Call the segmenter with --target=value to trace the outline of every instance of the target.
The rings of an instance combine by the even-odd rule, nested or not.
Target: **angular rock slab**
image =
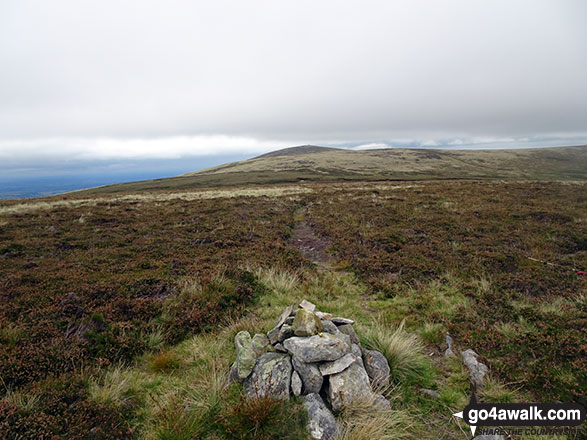
[[[465,365],[469,371],[469,375],[472,383],[478,388],[483,387],[484,382],[484,378],[489,369],[486,365],[482,363],[477,361],[478,354],[473,351],[471,348],[461,353]]]
[[[339,373],[329,376],[329,382],[327,390],[328,399],[334,411],[340,411],[354,401],[373,397],[373,393],[371,389],[367,372],[357,363],[353,363],[350,367]]]
[[[339,325],[343,325],[347,324],[351,325],[355,323],[355,321],[353,320],[341,317],[332,317],[331,320],[334,324]]]
[[[363,354],[364,366],[370,379],[372,387],[376,389],[382,389],[389,386],[390,382],[390,368],[387,360],[383,354],[374,350],[364,350]]]
[[[279,331],[278,336],[278,342],[281,343],[285,340],[295,335],[292,326],[285,323],[284,323]]]
[[[304,405],[308,414],[308,420],[307,429],[312,439],[319,440],[325,440],[334,439],[338,432],[338,426],[336,420],[333,415],[328,409],[320,396],[315,393],[304,396]]]
[[[347,335],[351,338],[351,342],[360,346],[360,341],[352,325],[348,324],[344,324],[337,327],[337,329],[341,332]]]
[[[296,306],[297,305],[293,304],[286,307],[276,322],[275,327],[279,328],[280,326],[284,324],[286,320],[292,313],[295,309]]]
[[[304,299],[300,304],[299,307],[313,313],[316,309],[316,305]]]
[[[303,394],[319,393],[323,384],[323,377],[317,364],[313,363],[306,363],[301,361],[295,357],[292,357],[292,364],[295,372],[299,374],[303,385],[302,390]]]
[[[235,337],[234,341],[236,353],[236,371],[238,379],[241,381],[250,375],[255,363],[257,357],[253,349],[251,337],[248,331],[240,331]]]
[[[297,397],[301,395],[302,391],[302,381],[298,373],[294,370],[292,373],[291,380],[291,389],[293,394]]]
[[[268,397],[279,399],[288,399],[289,395],[292,371],[292,365],[288,354],[272,353],[266,353],[259,357],[251,374],[245,381],[245,392],[247,396],[251,398]]]
[[[341,332],[338,328],[332,321],[328,320],[321,320],[322,327],[324,332],[335,335],[339,333]]]
[[[300,309],[295,317],[292,325],[294,334],[297,336],[311,336],[316,334],[322,331],[322,325],[319,318],[315,314],[304,309]]]
[[[342,372],[357,360],[356,356],[352,353],[348,353],[340,358],[334,361],[326,362],[319,366],[320,372],[323,376],[331,375]]]
[[[301,362],[311,363],[323,361],[332,361],[338,359],[351,350],[351,345],[344,340],[328,333],[323,333],[325,334],[308,337],[293,337],[288,339],[283,342],[284,347],[294,356],[298,358]]]

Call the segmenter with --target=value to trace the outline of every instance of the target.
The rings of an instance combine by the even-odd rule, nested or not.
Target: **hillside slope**
[[[244,161],[236,162],[185,174],[177,177],[107,186],[84,191],[88,193],[102,193],[126,191],[177,189],[186,189],[196,187],[312,181],[322,182],[360,180],[483,179],[576,180],[587,179],[587,146],[507,150],[475,150],[383,149],[358,151],[310,146],[303,146],[284,149]]]

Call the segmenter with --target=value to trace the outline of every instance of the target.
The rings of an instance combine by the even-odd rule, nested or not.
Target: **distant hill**
[[[83,191],[85,193],[103,193],[127,191],[178,189],[214,186],[281,183],[306,181],[325,182],[359,180],[373,181],[378,180],[466,179],[579,180],[587,180],[587,146],[526,149],[489,150],[380,149],[359,151],[306,145],[279,150],[247,160],[230,163],[170,178],[106,186]]]

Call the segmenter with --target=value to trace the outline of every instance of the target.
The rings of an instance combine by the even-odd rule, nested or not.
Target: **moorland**
[[[288,304],[306,298],[322,309],[350,316],[365,324],[356,329],[364,344],[382,346],[391,368],[392,386],[385,392],[392,405],[391,413],[382,415],[368,408],[352,408],[339,415],[345,439],[471,438],[467,428],[450,414],[463,409],[470,397],[469,381],[460,356],[444,357],[446,332],[452,336],[457,351],[473,348],[491,371],[481,397],[487,402],[552,401],[585,401],[587,379],[585,277],[576,271],[587,267],[587,147],[492,151],[391,150],[358,152],[303,147],[169,179],[103,187],[46,198],[0,201],[0,438],[13,439],[204,439],[307,439],[301,403],[297,400],[252,402],[244,398],[238,384],[224,387],[234,352],[232,341],[238,330],[270,329],[276,316]],[[438,391],[437,400],[419,392],[421,387]]]

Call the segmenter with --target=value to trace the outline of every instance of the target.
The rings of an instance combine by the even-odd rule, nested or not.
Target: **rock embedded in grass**
[[[250,375],[255,365],[256,359],[257,357],[254,350],[253,350],[251,337],[249,332],[245,331],[240,331],[235,337],[234,341],[236,353],[236,374],[239,380],[243,380]]]
[[[367,372],[373,388],[378,389],[383,389],[389,386],[390,382],[390,367],[384,355],[374,350],[364,350],[363,354],[364,366]]]
[[[304,405],[308,413],[309,418],[307,428],[312,438],[316,440],[325,440],[334,439],[338,433],[338,426],[336,420],[325,404],[320,395],[313,393],[305,396],[304,399]]]
[[[484,380],[485,376],[488,371],[488,367],[482,363],[477,360],[478,354],[474,352],[471,348],[467,350],[462,352],[461,354],[466,367],[467,367],[471,381],[478,389],[482,388],[484,384]]]

